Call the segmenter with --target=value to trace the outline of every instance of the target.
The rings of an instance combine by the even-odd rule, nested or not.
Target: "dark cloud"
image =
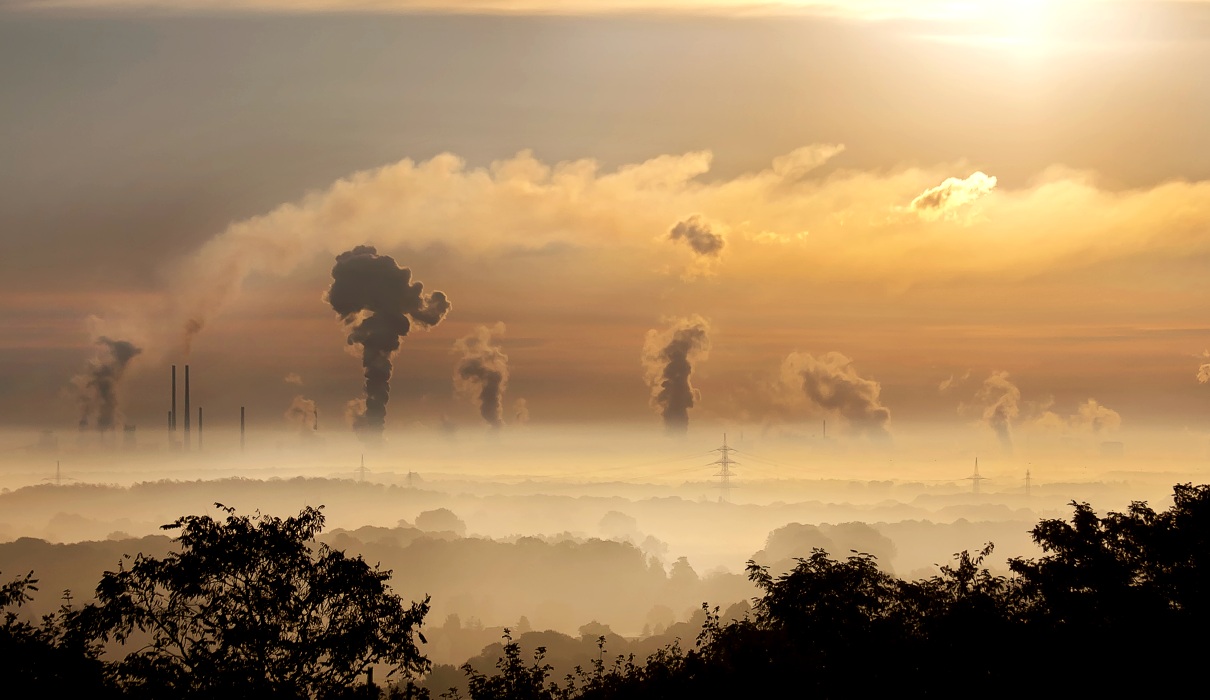
[[[389,400],[389,382],[393,371],[392,356],[400,348],[400,339],[408,334],[413,322],[423,327],[433,327],[443,320],[451,306],[445,294],[439,290],[425,295],[421,282],[411,282],[411,269],[398,266],[392,257],[378,254],[374,247],[362,245],[338,255],[332,271],[333,282],[327,293],[327,300],[349,328],[348,344],[361,346],[363,366],[365,370],[365,403],[358,414],[353,407],[353,425],[358,434],[370,441],[380,440],[385,426],[386,405]]]
[[[119,403],[120,386],[126,370],[131,360],[143,351],[128,341],[115,340],[102,336],[96,341],[99,348],[97,356],[92,359],[87,372],[74,378],[72,383],[77,387],[81,408],[80,428],[91,427],[100,432],[113,431],[121,418]]]
[[[794,387],[800,387],[808,400],[814,407],[839,416],[853,433],[875,439],[889,439],[887,428],[891,411],[880,403],[881,386],[876,380],[860,377],[848,357],[838,352],[830,352],[818,357],[805,353],[793,353],[786,358],[782,367],[783,378]]]
[[[457,340],[453,349],[462,356],[455,370],[454,381],[459,390],[477,397],[480,414],[493,428],[500,428],[503,424],[503,397],[509,377],[508,358],[493,341],[493,334],[504,334],[504,324],[498,324],[493,328],[479,326],[474,333]]]
[[[692,385],[690,380],[695,362],[705,359],[710,348],[709,323],[699,316],[693,316],[673,320],[669,327],[661,331],[654,330],[648,331],[643,351],[643,362],[646,372],[646,378],[652,390],[651,404],[661,415],[665,428],[670,432],[685,432],[688,428],[688,412],[700,399],[700,394]]]
[[[726,243],[725,238],[720,228],[700,215],[695,214],[684,220],[679,222],[670,229],[668,238],[673,241],[683,240],[698,256],[719,257]]]

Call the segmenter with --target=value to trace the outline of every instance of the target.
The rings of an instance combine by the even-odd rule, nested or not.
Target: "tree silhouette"
[[[417,629],[428,611],[428,601],[406,604],[386,586],[390,573],[313,541],[325,521],[320,509],[307,507],[297,517],[279,518],[260,515],[235,515],[234,509],[215,504],[227,515],[221,522],[208,516],[187,516],[163,527],[177,530],[180,550],[161,559],[140,555],[114,572],[106,572],[96,590],[98,603],[85,609],[96,636],[138,647],[114,665],[116,680],[128,694],[152,697],[219,697],[328,698],[348,695],[355,680],[375,663],[389,664],[409,677],[427,670],[429,664],[417,649],[416,640],[424,641]]]
[[[39,696],[106,698],[114,695],[106,680],[98,646],[90,642],[78,624],[80,611],[72,607],[69,594],[64,594],[64,604],[54,613],[43,616],[39,624],[21,619],[17,609],[32,600],[31,592],[37,591],[37,581],[32,572],[0,585],[0,657],[5,671],[0,682],[6,691],[15,695],[32,694]]]

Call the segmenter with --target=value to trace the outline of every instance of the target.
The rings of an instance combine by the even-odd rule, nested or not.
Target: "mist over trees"
[[[963,551],[931,578],[906,581],[880,568],[874,555],[860,551],[839,559],[818,548],[783,574],[750,560],[746,576],[758,591],[751,605],[725,611],[703,603],[691,648],[683,627],[642,661],[633,644],[600,622],[584,624],[579,639],[550,633],[502,630],[502,641],[463,666],[464,681],[447,690],[446,697],[497,698],[729,697],[794,693],[822,697],[887,694],[923,697],[994,696],[1020,687],[1022,670],[1041,658],[1054,668],[1038,686],[1047,693],[1112,694],[1137,691],[1201,660],[1210,580],[1210,486],[1176,485],[1171,509],[1157,512],[1141,501],[1099,517],[1089,504],[1074,502],[1072,518],[1042,520],[1030,533],[1045,554],[1037,559],[1013,558],[1009,575],[994,574],[983,565],[992,545],[975,555]],[[0,650],[11,667],[8,687],[100,697],[351,697],[379,692],[356,681],[378,661],[400,669],[405,683],[388,688],[392,696],[432,697],[435,683],[451,681],[450,667],[434,669],[425,688],[408,683],[430,669],[420,632],[429,600],[408,604],[388,589],[389,573],[313,540],[324,522],[320,510],[307,508],[296,517],[240,516],[227,508],[225,520],[189,515],[164,527],[180,530],[175,550],[161,558],[141,555],[101,577],[96,602],[77,606],[70,597],[38,623],[17,614],[36,589],[36,575],[16,576],[0,587]],[[562,665],[595,644],[597,654],[555,680],[547,651],[554,648]],[[462,626],[446,619],[446,632]]]

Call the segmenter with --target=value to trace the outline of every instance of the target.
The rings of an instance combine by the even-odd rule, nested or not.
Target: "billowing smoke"
[[[1210,361],[1201,364],[1198,369],[1197,378],[1199,382],[1204,384],[1210,382]],[[1210,359],[1210,350],[1205,350],[1199,357],[1206,359]]]
[[[1078,406],[1075,413],[1065,417],[1050,409],[1054,401],[1049,401],[1041,407],[1040,414],[1029,419],[1028,426],[1045,430],[1060,431],[1064,433],[1091,433],[1095,435],[1114,432],[1120,429],[1122,419],[1118,412],[1103,405],[1093,398],[1089,398]]]
[[[725,245],[725,238],[719,226],[700,215],[695,214],[679,222],[670,229],[668,238],[673,241],[683,240],[698,256],[719,257]]]
[[[884,440],[890,437],[887,428],[891,411],[880,403],[880,384],[875,380],[860,376],[852,364],[852,360],[840,352],[829,352],[819,357],[804,353],[792,353],[782,362],[782,380],[795,389],[800,388],[813,407],[840,417],[850,432],[876,440]]]
[[[98,353],[90,362],[87,372],[74,378],[72,383],[77,387],[81,408],[80,428],[91,427],[101,432],[113,430],[121,417],[119,406],[120,386],[129,362],[143,351],[128,341],[115,340],[102,336],[97,341]]]
[[[666,430],[671,433],[688,431],[688,412],[700,399],[700,395],[690,382],[694,363],[706,359],[710,346],[709,323],[698,315],[688,317],[673,320],[665,330],[649,330],[644,344],[642,359],[647,381],[652,390],[651,405],[661,415]]]
[[[298,386],[303,386],[304,382],[301,376],[297,373],[291,372],[286,375],[283,379],[284,383],[291,384]]]
[[[513,408],[513,419],[515,424],[522,425],[527,424],[530,420],[530,414],[526,398],[519,398],[514,401]]]
[[[454,377],[455,386],[461,393],[476,397],[480,414],[494,429],[503,426],[503,395],[506,389],[509,376],[507,355],[493,342],[493,335],[503,335],[505,328],[503,323],[497,323],[494,327],[480,326],[471,334],[455,341],[453,350],[461,354],[461,358],[455,370]]]
[[[1091,430],[1094,434],[1117,431],[1121,425],[1121,417],[1118,412],[1101,404],[1093,398],[1089,398],[1084,403],[1080,404],[1076,413],[1071,418],[1071,423],[1075,428]]]
[[[332,272],[333,282],[327,293],[327,300],[350,330],[347,343],[362,347],[362,360],[365,371],[365,405],[353,417],[353,427],[367,441],[380,441],[385,427],[386,406],[389,400],[389,383],[392,373],[392,356],[400,348],[400,339],[408,334],[413,322],[425,328],[435,326],[443,320],[451,306],[445,294],[439,290],[425,295],[421,282],[411,282],[411,269],[398,266],[392,257],[378,254],[374,247],[361,245],[337,256]]]
[[[285,419],[292,425],[297,426],[303,434],[312,434],[317,428],[317,407],[315,401],[308,399],[301,395],[296,395],[293,399],[291,404],[284,414]]]
[[[997,179],[980,172],[976,172],[965,179],[949,177],[939,185],[928,189],[911,201],[908,208],[925,219],[936,219],[958,208],[973,202],[992,191],[997,183]]]
[[[1020,413],[1020,405],[1021,393],[1018,387],[1009,380],[1009,374],[1004,371],[993,371],[983,384],[975,396],[982,406],[982,417],[985,422],[995,433],[1005,451],[1010,453],[1013,449],[1013,441],[1011,431],[1011,423]]]

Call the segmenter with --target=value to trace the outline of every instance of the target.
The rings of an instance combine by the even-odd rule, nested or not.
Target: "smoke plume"
[[[526,398],[519,398],[514,401],[513,407],[514,423],[521,425],[527,424],[530,420],[530,414]]]
[[[479,326],[474,333],[459,339],[454,344],[454,351],[461,354],[461,358],[455,370],[454,377],[455,386],[462,393],[477,397],[480,414],[494,429],[503,426],[503,395],[506,389],[509,376],[507,357],[493,341],[493,335],[502,335],[505,329],[504,324],[499,323],[494,327]]]
[[[683,240],[698,256],[718,257],[725,245],[725,238],[718,225],[711,222],[700,215],[695,214],[686,219],[679,222],[669,230],[668,239],[674,241]]]
[[[819,357],[804,353],[791,353],[782,363],[782,377],[790,386],[801,389],[812,406],[839,416],[853,433],[879,440],[889,439],[887,424],[890,418],[890,411],[880,403],[881,385],[875,380],[861,377],[853,366],[850,358],[838,352],[829,352]]]
[[[652,390],[651,405],[661,416],[667,432],[686,432],[688,428],[688,412],[700,399],[700,394],[690,382],[694,363],[706,359],[710,346],[709,323],[698,315],[673,320],[663,331],[648,330],[644,345],[642,359],[647,381]]]
[[[103,336],[96,341],[99,348],[97,355],[90,361],[88,371],[72,379],[78,391],[81,408],[80,428],[92,427],[101,432],[113,430],[121,417],[118,404],[121,381],[131,360],[143,351],[128,341],[116,340]]]
[[[1204,362],[1198,367],[1197,378],[1199,382],[1204,384],[1210,382],[1210,362]],[[1210,350],[1204,350],[1200,357],[1204,359],[1210,358]]]
[[[299,427],[300,433],[309,434],[315,431],[317,422],[317,407],[315,401],[308,399],[301,395],[296,395],[293,399],[291,404],[284,414],[285,419],[290,423]]]
[[[1012,452],[1013,446],[1011,431],[1011,423],[1020,413],[1020,405],[1021,393],[1018,387],[1009,380],[1009,374],[1004,371],[994,371],[983,383],[976,396],[983,408],[982,417],[985,422],[995,433],[1006,452]]]
[[[451,307],[446,295],[438,290],[426,295],[420,282],[411,282],[411,269],[398,266],[392,256],[378,255],[375,247],[362,245],[338,255],[332,271],[333,282],[327,293],[327,300],[350,330],[347,343],[361,346],[365,380],[365,406],[353,416],[353,427],[364,440],[379,441],[385,428],[386,406],[389,400],[389,383],[392,373],[392,356],[400,348],[400,339],[408,334],[413,322],[425,328],[440,324]]]

